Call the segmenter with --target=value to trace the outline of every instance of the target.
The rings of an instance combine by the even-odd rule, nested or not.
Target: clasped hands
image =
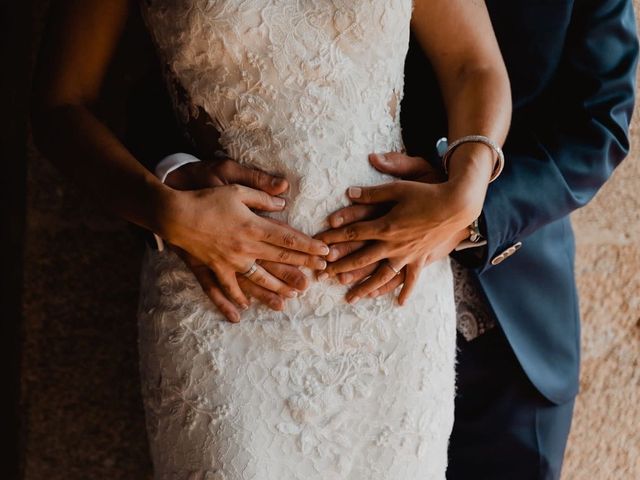
[[[424,159],[398,153],[370,154],[369,161],[375,169],[402,179],[387,184],[371,187],[350,187],[347,194],[353,203],[328,217],[329,229],[311,238],[283,223],[258,215],[255,211],[271,212],[285,209],[285,200],[277,196],[288,190],[287,180],[244,167],[230,159],[188,164],[171,173],[165,183],[176,192],[166,227],[161,234],[192,271],[206,294],[229,321],[240,322],[240,310],[247,309],[251,296],[274,310],[282,310],[287,300],[308,288],[309,280],[299,267],[303,266],[315,271],[319,281],[331,278],[351,287],[345,299],[351,303],[392,292],[402,284],[398,299],[401,306],[408,299],[421,271],[426,265],[446,257],[468,234],[467,227],[480,212],[486,191],[482,184],[447,180]],[[258,270],[248,278],[240,274],[257,259]]]

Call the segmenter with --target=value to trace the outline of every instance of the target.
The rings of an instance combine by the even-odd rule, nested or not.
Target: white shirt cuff
[[[455,251],[459,251],[471,248],[483,246],[487,244],[487,240],[482,240],[478,242],[472,242],[468,240],[464,240],[454,248]]]
[[[201,161],[196,157],[186,153],[179,152],[165,157],[155,166],[155,175],[164,183],[168,175],[179,168],[189,163],[193,163]]]
[[[186,153],[179,152],[165,157],[157,164],[154,170],[155,175],[159,178],[162,183],[164,183],[169,174],[174,171],[187,164],[201,161],[196,157]],[[164,249],[164,244],[163,239],[154,233],[158,251],[162,252]]]

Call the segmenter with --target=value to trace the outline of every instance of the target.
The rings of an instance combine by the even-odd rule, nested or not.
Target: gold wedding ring
[[[392,266],[390,262],[386,262],[387,266],[395,273],[395,275],[401,274],[400,273],[402,269],[398,270]]]

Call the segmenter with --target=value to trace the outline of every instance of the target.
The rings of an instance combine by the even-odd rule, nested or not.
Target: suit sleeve
[[[481,227],[488,243],[479,259],[477,254],[462,256],[458,259],[481,273],[493,267],[491,260],[498,254],[542,227],[585,205],[598,191],[629,151],[628,133],[634,102],[638,42],[632,0],[577,1],[566,40],[564,52],[554,80],[533,113],[515,118],[505,149],[507,163],[501,176],[489,186],[481,220]]]

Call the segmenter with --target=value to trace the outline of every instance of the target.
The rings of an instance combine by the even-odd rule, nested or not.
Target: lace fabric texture
[[[344,301],[345,287],[330,281],[316,283],[279,313],[253,304],[239,325],[227,323],[207,298],[189,270],[172,251],[147,251],[143,265],[139,309],[140,360],[148,433],[157,480],[384,479],[444,479],[455,389],[456,320],[452,270],[448,258],[425,268],[410,303],[398,308],[393,295],[349,305]],[[287,210],[273,216],[310,235],[326,228],[326,215],[347,204],[345,193],[347,186],[377,184],[391,180],[370,167],[367,156],[371,151],[395,151],[403,149],[398,114],[412,5],[411,0],[157,0],[143,5],[144,17],[170,73],[188,95],[192,110],[203,110],[217,126],[223,148],[238,161],[288,178]]]

